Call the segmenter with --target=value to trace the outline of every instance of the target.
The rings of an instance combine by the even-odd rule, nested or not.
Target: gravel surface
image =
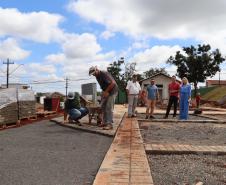
[[[149,155],[148,157],[154,184],[159,185],[193,185],[199,182],[203,182],[204,185],[226,185],[226,156],[194,155]]]
[[[141,133],[143,137],[145,143],[166,143],[181,144],[204,145],[226,145],[226,124],[221,124],[201,123],[185,123],[179,122],[181,123],[167,122],[147,122],[149,123],[144,122],[140,122]]]
[[[201,116],[189,115],[189,119],[187,120],[214,120],[210,118],[205,118]],[[166,114],[154,114],[155,119],[163,119],[165,115]],[[137,118],[140,119],[145,119],[146,115],[147,114],[140,113],[138,115],[137,113]],[[175,116],[177,117],[175,118],[174,119],[172,115],[170,115],[169,114],[168,119],[172,119],[179,120],[179,115]]]
[[[74,130],[56,125],[57,124],[47,121],[41,121],[43,122],[36,123],[18,128],[0,131],[0,184],[3,185],[88,185],[92,183],[104,157],[112,141],[112,138],[94,134]]]

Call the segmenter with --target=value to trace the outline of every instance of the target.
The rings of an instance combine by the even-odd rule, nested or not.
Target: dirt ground
[[[196,155],[149,155],[148,157],[152,175],[155,184],[160,185],[192,185],[201,182],[205,185],[226,185],[226,156]]]
[[[166,143],[181,144],[204,145],[226,145],[226,139],[225,135],[226,131],[226,124],[201,123],[179,122],[180,123],[168,122],[140,122],[141,133],[145,143]]]
[[[192,185],[201,182],[205,185],[226,185],[226,155],[219,156],[215,155],[201,155],[203,154],[196,155],[192,154],[188,155],[177,155],[173,154],[169,155],[162,155],[152,154],[148,156],[149,162],[154,184],[163,185]],[[149,121],[140,121],[139,123],[144,143],[157,144],[178,144],[201,145],[226,145],[226,124],[207,123],[187,122],[168,122],[165,120],[162,122],[154,122],[154,119]],[[226,119],[226,114],[208,114],[209,118],[190,115],[189,120],[211,120],[211,118],[217,118],[220,120]],[[155,118],[162,118],[164,114],[156,114]],[[140,113],[139,118],[144,119],[145,115]]]
[[[205,115],[194,115],[190,114],[189,117],[188,121],[189,120],[212,120],[217,119],[213,116],[215,115],[212,115],[207,118],[206,119]],[[165,115],[166,114],[160,114],[158,113],[153,115],[155,119],[163,119]],[[138,113],[137,116],[138,119],[145,119],[146,115],[147,114],[142,113]],[[179,120],[179,115],[176,116],[176,118],[173,118],[173,115],[169,115],[168,118],[168,119],[172,119]],[[223,117],[225,115],[218,115]],[[153,121],[153,119],[148,119],[151,121]],[[226,119],[226,116],[225,117]],[[214,118],[211,118],[212,117]],[[166,120],[167,122],[167,119]]]

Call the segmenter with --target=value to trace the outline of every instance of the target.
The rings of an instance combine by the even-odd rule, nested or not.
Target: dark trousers
[[[168,117],[170,111],[172,106],[173,103],[174,105],[174,112],[173,116],[176,116],[178,101],[178,97],[174,96],[170,96],[167,109],[166,114],[165,116]]]

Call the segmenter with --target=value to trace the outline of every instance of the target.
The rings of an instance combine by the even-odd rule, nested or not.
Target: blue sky
[[[16,63],[10,66],[11,71],[15,70],[20,64],[22,64],[11,76],[10,81],[30,84],[35,91],[59,91],[64,92],[64,82],[65,77],[69,77],[72,81],[70,83],[71,90],[80,91],[80,87],[82,83],[95,82],[95,78],[90,78],[87,74],[89,66],[96,65],[102,69],[105,69],[113,61],[118,59],[123,56],[127,62],[137,62],[136,70],[139,74],[152,67],[166,67],[170,74],[175,74],[176,70],[175,66],[168,66],[164,63],[170,55],[174,55],[176,51],[181,50],[181,47],[206,43],[210,43],[213,48],[219,48],[224,55],[226,55],[226,27],[224,23],[226,16],[225,10],[226,4],[224,0],[219,0],[213,3],[211,0],[204,1],[204,0],[188,2],[184,0],[180,2],[173,0],[169,2],[165,0],[153,1],[155,0],[128,0],[120,1],[108,0],[104,1],[98,0],[57,0],[34,1],[24,0],[2,0],[0,3],[0,57],[2,62],[9,58]],[[5,74],[6,66],[1,63],[0,68],[1,83],[5,83]],[[224,74],[225,65],[222,65],[222,78],[226,77]],[[56,83],[50,84],[45,84],[41,82],[56,81]],[[40,84],[34,84],[34,80],[40,82]],[[80,82],[79,79],[87,79]]]

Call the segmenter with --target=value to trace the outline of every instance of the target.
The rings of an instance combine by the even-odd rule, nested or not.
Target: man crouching
[[[80,124],[79,120],[80,119],[88,114],[88,109],[85,107],[81,107],[80,101],[80,97],[79,93],[75,92],[69,92],[68,95],[67,100],[65,102],[65,111],[64,122],[74,123],[79,125],[80,126],[81,126],[81,122]]]

